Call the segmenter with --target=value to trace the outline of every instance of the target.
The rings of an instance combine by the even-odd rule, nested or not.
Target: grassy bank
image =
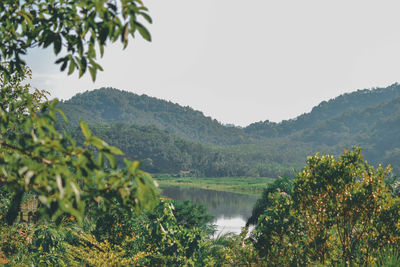
[[[159,176],[155,176],[155,178],[161,187],[164,186],[176,186],[198,188],[207,189],[230,192],[238,193],[253,194],[260,194],[267,185],[275,180],[275,178],[257,177],[228,177],[208,178],[186,177],[175,177]]]

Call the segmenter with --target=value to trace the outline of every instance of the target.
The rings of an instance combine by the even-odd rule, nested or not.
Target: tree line
[[[327,102],[323,102],[309,113],[301,115],[294,120],[273,123],[268,121],[252,124],[244,128],[225,126],[193,109],[143,95],[139,96],[131,93],[110,88],[105,88],[77,95],[57,106],[64,110],[69,120],[69,124],[58,124],[59,129],[75,132],[79,125],[79,119],[86,119],[106,141],[122,148],[129,157],[142,160],[145,168],[151,172],[169,172],[176,173],[181,170],[190,171],[195,175],[218,176],[277,176],[285,174],[293,176],[293,169],[297,170],[305,163],[304,158],[308,155],[320,151],[338,155],[346,148],[358,145],[363,147],[366,158],[375,165],[380,163],[391,164],[397,174],[400,170],[398,136],[400,129],[397,122],[400,111],[399,99],[400,86],[395,84],[386,88],[379,88],[371,90],[362,90],[340,96]],[[117,122],[126,136],[119,133],[112,133],[110,129],[114,129]],[[147,140],[141,145],[139,140]],[[159,163],[151,165],[151,161]],[[242,167],[235,168],[236,164]],[[143,146],[145,142],[148,147]]]

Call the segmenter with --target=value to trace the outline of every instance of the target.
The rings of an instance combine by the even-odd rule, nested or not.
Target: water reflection
[[[216,235],[230,232],[239,233],[242,228],[251,214],[252,208],[258,197],[256,196],[219,191],[194,188],[187,188],[174,186],[162,187],[164,197],[165,196],[179,201],[190,200],[196,203],[202,204],[206,206],[209,213],[216,217],[214,224],[217,224],[217,231]]]
[[[222,235],[231,232],[237,234],[241,233],[240,232],[242,227],[245,226],[247,219],[243,219],[242,217],[236,217],[227,219],[223,218],[217,218],[214,222],[214,223],[217,227],[214,237],[219,237],[217,236]]]

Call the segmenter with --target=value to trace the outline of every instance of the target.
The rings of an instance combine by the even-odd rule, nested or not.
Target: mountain
[[[76,95],[69,100],[60,102],[58,106],[64,111],[68,118],[70,126],[77,126],[81,119],[89,123],[108,123],[123,122],[129,124],[153,126],[190,141],[196,141],[211,144],[237,144],[243,142],[242,130],[235,127],[227,127],[223,125],[216,120],[206,116],[201,112],[188,107],[183,107],[177,104],[145,95],[139,95],[132,93],[111,88],[102,88],[97,90],[91,91]]]
[[[298,131],[315,127],[319,124],[352,112],[365,110],[365,109],[387,103],[400,96],[400,85],[396,83],[385,88],[365,89],[350,93],[346,93],[328,101],[321,102],[318,106],[314,107],[310,113],[303,114],[293,119],[284,121],[280,123],[272,123],[267,120],[263,122],[258,122],[251,124],[245,129],[247,133],[258,136],[264,136],[269,137],[287,135]]]
[[[138,126],[119,122],[117,123],[95,124],[90,127],[93,135],[107,141],[107,143],[120,148],[124,151],[126,157],[132,160],[140,160],[142,163],[142,169],[152,173],[171,173],[175,174],[184,173],[196,176],[244,176],[249,175],[249,167],[247,162],[236,153],[224,152],[219,149],[198,143],[187,141],[172,135],[165,130],[161,130],[153,126]],[[78,127],[68,129],[69,133],[81,144],[85,141],[83,135]],[[271,172],[267,175],[275,175],[275,172]]]
[[[363,146],[366,159],[375,165],[381,163],[392,164],[395,173],[400,173],[400,85],[394,84],[385,88],[367,89],[341,95],[328,101],[324,101],[312,109],[310,113],[303,114],[294,119],[276,123],[267,121],[254,123],[245,128],[226,126],[196,110],[166,101],[144,95],[139,95],[111,88],[104,88],[76,95],[69,100],[60,102],[59,106],[66,114],[70,121],[69,125],[59,125],[77,136],[79,132],[77,127],[80,119],[86,120],[93,128],[94,133],[108,142],[121,148],[129,158],[142,160],[145,169],[152,172],[178,173],[182,171],[189,171],[193,174],[211,176],[276,176],[284,174],[293,174],[293,169],[297,170],[304,166],[306,157],[317,152],[338,154],[342,153],[344,148],[350,148],[354,145]]]

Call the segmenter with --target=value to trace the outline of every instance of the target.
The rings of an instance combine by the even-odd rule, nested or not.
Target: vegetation
[[[317,154],[308,158],[306,165],[293,182],[286,178],[275,182],[263,192],[263,197],[256,203],[252,216],[249,220],[248,224],[256,224],[256,228],[251,237],[255,247],[260,254],[270,260],[272,265],[337,265],[352,266],[356,265],[367,266],[389,262],[398,262],[397,252],[399,248],[399,198],[390,192],[384,181],[391,168],[384,168],[380,166],[376,169],[368,164],[361,155],[361,149],[355,148],[351,151],[346,151],[338,159],[331,155],[323,155]]]
[[[166,186],[170,186],[189,187],[207,189],[229,192],[250,194],[259,195],[267,185],[271,183],[275,180],[274,178],[254,177],[229,177],[207,178],[185,177],[180,177],[160,176],[156,175],[155,178],[161,187]]]
[[[114,123],[112,124],[99,124],[91,125],[91,129],[94,134],[114,146],[123,148],[126,157],[132,160],[140,160],[142,163],[142,168],[151,173],[167,173],[177,175],[183,174],[196,177],[253,176],[269,177],[284,174],[293,175],[293,170],[282,166],[294,161],[295,153],[287,156],[283,153],[287,153],[290,148],[286,145],[278,148],[271,144],[264,146],[261,152],[257,145],[252,145],[232,147],[219,147],[190,142],[174,136],[167,132],[159,129],[153,126],[142,126],[128,125],[124,123]],[[66,132],[76,139],[79,144],[83,144],[85,139],[79,127],[68,128]],[[272,154],[266,154],[267,149]],[[277,160],[282,160],[282,163],[278,163]],[[250,148],[253,152],[248,152]],[[293,162],[292,166],[296,166]]]
[[[0,19],[3,23],[0,27],[0,61],[9,63],[0,67],[1,72],[8,77],[16,71],[22,76],[25,63],[21,56],[25,55],[28,49],[35,47],[45,48],[53,45],[54,55],[60,55],[55,63],[60,65],[61,72],[68,68],[68,75],[77,70],[81,77],[88,69],[93,80],[95,80],[97,71],[103,69],[96,61],[98,52],[103,56],[106,43],[120,40],[126,48],[130,36],[134,37],[137,31],[146,40],[151,40],[150,34],[140,20],[144,20],[151,23],[151,19],[147,13],[147,9],[140,0],[93,1],[69,0],[27,0],[23,1],[3,0],[0,4]]]
[[[56,108],[57,100],[44,102],[45,92],[37,91],[30,93],[30,86],[23,81],[31,75],[21,57],[29,48],[37,46],[45,48],[53,44],[54,54],[58,55],[64,47],[65,56],[59,58],[56,63],[61,65],[62,72],[68,66],[70,75],[76,68],[82,76],[88,68],[94,81],[98,69],[102,69],[96,62],[96,48],[98,48],[102,57],[106,41],[116,42],[119,38],[126,47],[129,35],[133,36],[137,30],[145,39],[151,40],[148,31],[137,19],[141,18],[151,22],[146,9],[141,2],[136,0],[120,1],[60,1],[56,0],[46,1],[39,0],[17,1],[6,0],[0,3],[0,17],[4,22],[0,28],[0,58],[2,62],[0,69],[0,188],[9,205],[2,209],[7,211],[4,217],[9,225],[13,224],[18,214],[24,194],[29,193],[36,195],[40,202],[36,217],[47,217],[58,222],[65,216],[74,216],[81,225],[85,214],[85,205],[99,206],[107,210],[113,209],[116,203],[129,210],[134,208],[138,211],[144,208],[153,206],[156,198],[154,181],[148,174],[139,170],[139,163],[124,159],[125,169],[117,169],[115,156],[124,154],[117,148],[109,145],[97,137],[93,136],[86,123],[80,121],[80,127],[85,138],[83,147],[77,146],[75,140],[69,136],[60,134],[55,128],[56,112],[66,119],[62,111]],[[97,148],[97,158],[88,150],[89,145]]]
[[[57,55],[65,45],[67,55],[58,59],[62,70],[68,66],[71,74],[76,68],[82,76],[88,68],[94,80],[99,67],[96,62],[96,42],[101,53],[105,42],[120,39],[126,46],[128,34],[134,35],[136,29],[145,39],[151,39],[147,31],[137,20],[138,16],[151,21],[140,0],[108,1],[43,1],[39,0],[17,1],[6,0],[0,3],[0,16],[4,22],[0,28],[1,60],[0,80],[0,263],[12,265],[107,266],[269,266],[339,265],[399,266],[400,215],[399,180],[390,176],[390,167],[373,167],[361,156],[361,149],[356,147],[338,157],[318,153],[307,158],[306,166],[292,180],[287,177],[276,179],[266,187],[261,198],[256,204],[248,224],[256,224],[248,238],[248,227],[239,235],[227,235],[214,239],[209,238],[214,230],[203,206],[189,202],[182,203],[157,196],[156,184],[149,174],[139,169],[140,162],[122,158],[124,152],[95,136],[85,122],[79,121],[81,136],[77,135],[76,128],[59,130],[62,125],[56,127],[57,113],[66,120],[64,113],[57,106],[57,101],[47,101],[45,92],[31,89],[23,80],[31,74],[20,57],[32,46],[46,47],[52,44]],[[321,105],[316,113],[299,117],[301,127],[313,127],[303,131],[295,120],[278,124],[265,123],[245,129],[233,128],[229,130],[208,119],[203,120],[216,126],[207,138],[230,130],[232,135],[216,137],[211,143],[223,139],[238,146],[198,148],[207,156],[196,158],[192,155],[190,166],[203,159],[209,164],[207,171],[219,177],[226,172],[264,170],[265,165],[284,159],[284,163],[295,162],[300,154],[274,155],[272,159],[260,152],[262,142],[270,140],[252,136],[253,129],[265,133],[266,138],[276,138],[277,134],[282,136],[272,142],[275,151],[292,151],[308,137],[307,145],[318,140],[332,150],[346,131],[360,137],[363,130],[372,135],[361,135],[364,141],[386,130],[389,141],[397,137],[398,98],[389,99],[398,92],[395,85],[388,90],[364,91],[357,93],[363,101],[349,107],[345,97],[332,101],[341,104],[339,112],[328,103]],[[176,147],[179,154],[196,146],[153,129],[154,136],[147,140],[166,137],[169,145],[157,152],[162,154]],[[374,144],[381,146],[387,159],[397,160],[398,147],[388,149],[388,141],[381,137]],[[31,203],[32,220],[25,221],[21,210]],[[107,126],[99,125],[95,130],[108,136]],[[140,132],[150,129],[128,126],[128,130]],[[244,157],[244,165],[233,156],[232,151]],[[369,125],[363,125],[361,119],[367,116],[371,119]],[[325,131],[331,134],[328,139],[317,137]],[[69,133],[70,129],[79,141],[77,142]],[[250,150],[242,150],[243,146],[249,146]],[[187,109],[188,113],[202,115]],[[287,143],[292,139],[300,143]],[[382,151],[378,151],[374,156],[382,155]]]
[[[254,123],[244,128],[225,126],[193,109],[143,95],[139,95],[110,88],[104,88],[76,95],[68,101],[64,101],[57,106],[66,112],[70,125],[59,124],[57,128],[67,131],[80,141],[79,119],[88,120],[95,134],[114,146],[121,147],[130,160],[142,160],[144,169],[152,173],[164,173],[177,174],[181,171],[190,171],[190,176],[222,177],[226,176],[275,177],[286,175],[293,177],[296,170],[300,170],[306,157],[319,151],[339,155],[345,147],[350,147],[355,144],[363,147],[366,158],[374,165],[382,163],[391,165],[395,174],[400,172],[400,161],[397,137],[400,133],[399,123],[400,105],[400,86],[395,84],[386,88],[363,90],[340,96],[327,102],[323,102],[308,113],[291,120],[278,123],[264,122]]]
[[[230,144],[233,139],[237,139],[240,144],[240,130],[236,128],[227,128],[215,120],[204,116],[202,112],[196,111],[189,107],[183,107],[175,103],[160,100],[146,95],[139,95],[111,88],[103,88],[98,90],[78,94],[67,101],[60,102],[59,107],[64,110],[72,126],[79,126],[79,120],[83,119],[90,124],[123,122],[129,125],[154,126],[162,130],[166,130],[172,134],[191,141],[216,144]]]
[[[244,228],[240,235],[226,235],[211,239],[213,228],[210,224],[212,217],[207,214],[203,206],[189,202],[180,202],[161,198],[154,210],[138,214],[133,211],[129,212],[120,204],[116,204],[114,209],[106,213],[92,212],[86,213],[83,224],[79,225],[75,217],[64,216],[57,227],[52,221],[42,219],[38,224],[1,224],[0,260],[9,264],[87,265],[92,266],[107,265],[154,266],[176,265],[183,266],[234,266],[239,265],[252,266],[343,265],[396,266],[400,261],[399,255],[400,219],[398,212],[400,201],[394,190],[399,180],[388,176],[389,168],[379,167],[375,169],[364,160],[358,147],[336,158],[330,155],[317,154],[308,158],[307,164],[294,180],[287,177],[276,179],[266,187],[261,198],[257,201],[248,224],[255,224],[255,228],[248,237],[248,228]],[[2,217],[7,212],[3,210]]]
[[[13,224],[20,210],[21,202],[25,194],[33,194],[37,196],[41,204],[37,212],[37,217],[47,217],[57,221],[66,216],[73,216],[82,224],[85,212],[85,205],[100,205],[106,210],[112,210],[117,202],[129,210],[134,208],[138,211],[143,208],[152,206],[156,198],[155,187],[152,178],[146,173],[138,169],[139,163],[125,159],[125,169],[118,169],[116,164],[115,155],[124,155],[119,149],[109,145],[97,137],[93,136],[85,123],[81,121],[81,129],[85,137],[84,147],[79,147],[71,137],[62,135],[55,130],[56,112],[63,113],[54,107],[57,102],[41,102],[44,93],[36,90],[32,95],[29,91],[29,85],[22,84],[26,77],[15,73],[9,78],[0,75],[0,98],[4,101],[0,102],[0,188],[4,193],[4,197],[10,199],[7,211],[4,217],[9,225]],[[87,149],[90,145],[96,147],[98,152],[96,157]]]

